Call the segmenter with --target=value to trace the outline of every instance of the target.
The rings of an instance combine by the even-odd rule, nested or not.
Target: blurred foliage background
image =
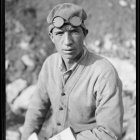
[[[49,12],[55,5],[60,3],[69,2],[74,3],[80,5],[84,8],[88,15],[88,19],[85,23],[89,31],[89,33],[85,41],[87,48],[95,52],[104,56],[113,63],[117,70],[123,83],[123,98],[125,110],[124,121],[124,125],[123,140],[136,140],[136,69],[136,44],[135,40],[136,36],[136,10],[135,12],[136,4],[136,0],[5,0],[5,54],[6,88],[6,140],[20,140],[21,133],[26,111],[32,95],[36,85],[37,78],[43,62],[47,57],[56,51],[54,46],[51,41],[48,35],[46,18]]]

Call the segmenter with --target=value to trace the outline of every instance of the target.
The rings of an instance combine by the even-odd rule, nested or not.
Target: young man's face
[[[51,36],[51,38],[56,47],[57,50],[63,58],[64,59],[66,59],[75,60],[76,56],[78,56],[83,50],[83,46],[84,48],[83,42],[85,37],[83,31],[81,27],[73,27],[69,25],[65,26],[60,29],[58,28],[54,28],[50,36]],[[68,27],[69,29],[67,30],[66,28]]]

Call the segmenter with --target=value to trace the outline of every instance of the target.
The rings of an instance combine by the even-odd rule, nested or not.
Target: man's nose
[[[72,44],[72,38],[69,32],[65,32],[64,37],[64,44],[68,46]]]

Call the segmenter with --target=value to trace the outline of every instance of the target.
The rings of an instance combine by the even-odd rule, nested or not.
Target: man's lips
[[[70,52],[74,52],[76,50],[74,49],[65,49],[62,51],[69,53]]]

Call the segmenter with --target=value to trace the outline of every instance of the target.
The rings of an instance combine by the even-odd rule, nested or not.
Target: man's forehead
[[[79,27],[75,27],[70,25],[66,25],[60,28],[56,28],[52,29],[55,31],[53,32],[62,31],[66,31],[73,30],[77,29],[78,31]]]

